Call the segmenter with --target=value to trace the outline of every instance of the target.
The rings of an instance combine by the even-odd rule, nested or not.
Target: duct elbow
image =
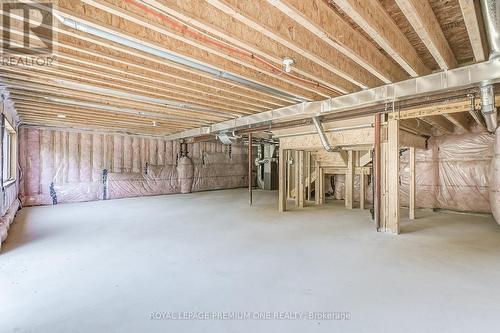
[[[321,122],[318,116],[316,116],[312,118],[313,123],[317,132],[321,142],[325,150],[329,152],[333,152],[337,151],[336,147],[334,147],[330,144],[323,127]]]
[[[494,133],[497,127],[497,110],[495,104],[495,98],[493,85],[487,85],[481,87],[480,91],[481,101],[481,112],[485,121],[487,128],[488,132]]]

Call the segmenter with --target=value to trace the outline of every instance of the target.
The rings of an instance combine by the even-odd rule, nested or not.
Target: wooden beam
[[[374,87],[383,84],[383,82],[358,65],[348,57],[334,49],[272,6],[266,3],[262,0],[256,1],[222,0],[206,0],[212,5],[264,34],[291,49],[303,55],[327,69],[349,81],[361,88]]]
[[[287,151],[280,148],[279,153],[279,166],[278,164],[279,172],[279,188],[278,209],[280,213],[286,211],[287,196],[286,179],[286,169],[287,165],[286,160]]]
[[[412,26],[417,34],[428,49],[442,70],[445,70],[457,67],[457,61],[453,52],[445,36],[429,2],[420,0],[395,0],[397,4]]]
[[[355,157],[356,152],[349,149],[348,154],[348,159],[346,172],[345,179],[345,206],[349,209],[353,209],[354,193],[354,183]]]
[[[410,147],[409,151],[410,177],[409,200],[409,217],[410,221],[415,219],[415,214],[416,192],[416,150],[414,147]]]
[[[349,0],[333,0],[333,2],[341,9],[357,24],[409,74],[413,77],[422,76],[430,73],[430,71],[424,64],[413,46],[408,40],[385,10],[379,1]],[[341,36],[344,33],[340,32]]]
[[[400,179],[399,172],[400,161],[399,150],[399,120],[393,118],[388,120],[388,131],[387,160],[388,176],[386,180],[388,196],[388,205],[387,218],[385,230],[397,234],[399,233],[399,221],[400,217],[399,206],[399,183]]]
[[[329,8],[326,2],[319,0],[306,1],[298,0],[266,0],[271,4],[287,15],[319,38],[357,63],[385,83],[397,82],[407,78],[407,74],[390,60],[387,56],[381,53],[374,44],[357,31],[339,15]]]
[[[480,26],[478,19],[478,11],[480,11],[480,6],[479,1],[469,0],[459,0],[459,2],[462,14],[467,30],[469,39],[473,50],[474,58],[476,62],[481,62],[485,60],[487,54],[486,43],[481,33]]]

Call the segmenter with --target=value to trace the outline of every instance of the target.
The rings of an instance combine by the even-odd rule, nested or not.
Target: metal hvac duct
[[[484,22],[489,45],[490,47],[490,53],[489,60],[500,58],[500,0],[481,0],[481,5]]]
[[[313,123],[320,138],[322,144],[325,150],[329,152],[339,151],[340,150],[336,148],[330,145],[330,144],[327,137],[321,122],[318,116],[316,116],[312,118]]]
[[[481,112],[485,121],[487,128],[488,132],[494,133],[497,127],[497,110],[495,104],[495,98],[494,89],[493,85],[485,85],[480,88],[481,106]]]

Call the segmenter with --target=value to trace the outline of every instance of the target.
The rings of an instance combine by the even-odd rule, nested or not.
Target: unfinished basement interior
[[[500,103],[500,0],[1,0],[0,131],[0,332],[498,332],[500,325],[500,138],[498,110]]]

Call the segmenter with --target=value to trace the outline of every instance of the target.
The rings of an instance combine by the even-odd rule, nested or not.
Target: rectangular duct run
[[[176,193],[180,193],[181,180],[179,174],[178,162],[181,146],[179,141],[170,141],[165,139],[130,135],[100,133],[80,131],[68,131],[36,127],[22,126],[19,133],[20,145],[20,163],[22,174],[20,185],[20,195],[24,206],[53,204],[50,189],[52,182],[58,203],[102,200],[104,192],[103,171],[107,169],[107,199]],[[191,191],[197,191],[243,187],[247,184],[247,147],[240,144],[226,145],[213,141],[187,144],[188,157],[192,160],[194,168]]]

